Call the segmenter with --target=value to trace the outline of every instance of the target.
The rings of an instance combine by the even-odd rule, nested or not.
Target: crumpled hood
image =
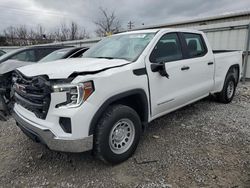
[[[33,63],[21,61],[15,60],[9,60],[7,61],[6,61],[0,64],[0,75],[8,73],[20,67],[27,66],[25,65],[30,65]]]
[[[109,60],[109,59],[87,58],[74,58],[70,59],[67,59],[44,63],[39,63],[19,68],[18,69],[21,73],[29,77],[31,77],[41,75],[48,75],[50,79],[59,79],[68,78],[71,74],[76,73],[89,73],[99,71],[118,66],[124,65],[129,63],[130,62],[125,60],[119,59],[115,59]]]

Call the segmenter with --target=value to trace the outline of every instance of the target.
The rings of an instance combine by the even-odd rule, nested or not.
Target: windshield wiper
[[[132,61],[130,59],[121,57],[109,57],[102,56],[98,57],[94,57],[96,58],[100,58],[112,60],[113,59],[121,59],[129,61]]]
[[[97,58],[110,59],[115,59],[112,57],[105,57],[99,56],[101,57],[95,57]]]

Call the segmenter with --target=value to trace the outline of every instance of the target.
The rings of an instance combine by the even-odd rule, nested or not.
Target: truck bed
[[[224,71],[228,71],[231,66],[235,64],[238,64],[239,62],[243,62],[242,53],[244,52],[240,51],[236,51],[220,50],[216,50],[218,51],[213,51],[214,53],[215,69],[215,73],[214,78],[215,86],[214,88],[216,92],[219,92],[221,89],[224,83],[225,75],[228,73]],[[239,74],[241,74],[242,67],[242,63],[241,63],[239,67]]]

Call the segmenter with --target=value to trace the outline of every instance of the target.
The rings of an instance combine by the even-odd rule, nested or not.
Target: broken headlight
[[[65,92],[67,98],[65,102],[61,103],[56,105],[56,108],[62,107],[75,108],[80,106],[83,102],[87,100],[87,99],[94,91],[94,86],[92,81],[87,82],[75,84],[62,84],[54,85],[52,88],[53,92]]]

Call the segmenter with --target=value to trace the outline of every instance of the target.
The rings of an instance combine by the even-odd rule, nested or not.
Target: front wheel
[[[95,134],[94,152],[95,156],[105,162],[116,164],[122,162],[126,160],[133,154],[136,149],[140,139],[141,133],[141,122],[139,117],[135,110],[127,106],[123,105],[115,105],[109,107],[107,111],[103,115],[98,124]]]
[[[218,97],[219,102],[226,103],[230,103],[232,101],[235,94],[236,88],[236,83],[235,78],[232,74],[228,74],[225,80],[225,82],[223,88],[221,92],[217,94],[217,99]]]

